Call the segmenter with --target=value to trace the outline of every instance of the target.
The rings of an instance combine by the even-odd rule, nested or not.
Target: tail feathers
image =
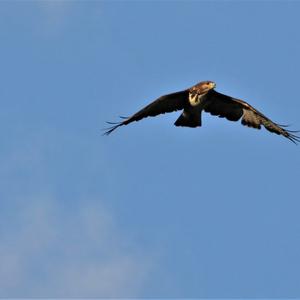
[[[184,111],[176,121],[174,124],[175,126],[192,127],[200,127],[201,125],[201,115],[195,114],[189,114],[185,112]]]

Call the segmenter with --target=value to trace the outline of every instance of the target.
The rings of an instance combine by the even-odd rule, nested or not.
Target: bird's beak
[[[216,87],[216,83],[212,82],[211,85],[211,87],[212,89]]]

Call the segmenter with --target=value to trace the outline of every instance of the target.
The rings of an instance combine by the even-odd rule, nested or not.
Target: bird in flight
[[[241,118],[241,124],[252,128],[261,129],[262,125],[269,131],[285,137],[295,143],[300,142],[300,137],[295,134],[300,131],[293,131],[285,129],[288,126],[278,124],[272,121],[245,101],[228,96],[220,93],[215,90],[216,84],[212,81],[203,81],[185,90],[165,95],[160,97],[128,118],[120,117],[125,120],[116,123],[106,122],[114,126],[106,129],[104,135],[109,135],[120,126],[127,125],[135,121],[148,117],[153,117],[162,114],[182,110],[184,111],[175,122],[174,126],[193,127],[201,127],[201,115],[202,111],[207,112],[213,115],[232,121],[237,121]]]

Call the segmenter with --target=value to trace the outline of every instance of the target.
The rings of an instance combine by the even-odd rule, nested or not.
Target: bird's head
[[[201,82],[197,84],[190,89],[193,89],[191,90],[200,94],[204,94],[208,92],[210,90],[215,88],[216,87],[216,83],[212,81],[205,81]]]

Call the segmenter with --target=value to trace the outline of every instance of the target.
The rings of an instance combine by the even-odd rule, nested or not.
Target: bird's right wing
[[[130,117],[121,122],[116,123],[108,122],[106,123],[115,125],[105,130],[107,131],[103,134],[108,135],[116,129],[121,126],[126,125],[132,122],[141,120],[142,118],[157,116],[157,115],[171,112],[184,109],[188,104],[188,97],[189,91],[185,90],[162,96],[151,103]]]
[[[297,131],[288,130],[285,125],[281,125],[274,122],[268,118],[263,114],[248,103],[242,100],[238,99],[219,93],[215,91],[210,91],[208,99],[206,105],[203,109],[213,115],[216,115],[220,117],[224,117],[231,121],[236,121],[242,118],[241,124],[246,126],[258,129],[261,129],[261,125],[265,127],[269,131],[278,135],[282,135],[290,140],[295,143],[300,142],[300,137],[296,135]]]

